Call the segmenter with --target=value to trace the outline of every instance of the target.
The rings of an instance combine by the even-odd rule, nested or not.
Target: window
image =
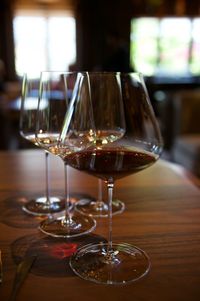
[[[153,18],[139,18],[132,20],[131,28],[131,63],[135,70],[139,71],[148,76],[155,75],[165,75],[172,76],[177,75],[181,76],[190,75],[199,75],[200,73],[200,26],[200,18]]]
[[[33,78],[39,76],[40,71],[45,70],[67,70],[70,64],[74,63],[76,59],[75,19],[71,16],[60,14],[54,14],[48,13],[48,15],[29,13],[18,13],[14,19],[14,28],[16,67],[16,71],[19,76],[26,72]]]

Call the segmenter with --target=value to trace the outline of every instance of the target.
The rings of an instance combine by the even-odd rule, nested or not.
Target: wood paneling
[[[43,8],[54,10],[68,10],[73,11],[75,7],[76,3],[76,0],[15,0],[14,6],[15,4],[15,9],[33,9],[37,10]]]
[[[13,12],[12,1],[10,0],[1,0],[0,5],[0,58],[3,62],[5,66],[5,80],[14,80],[16,79],[15,68],[15,61],[14,46],[13,25]]]

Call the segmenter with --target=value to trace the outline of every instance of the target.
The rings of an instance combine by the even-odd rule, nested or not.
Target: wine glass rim
[[[41,70],[40,73],[40,75],[46,73],[54,73],[70,75],[71,74],[80,74],[97,75],[113,75],[111,74],[126,76],[131,75],[135,76],[144,77],[144,74],[141,72],[134,71],[130,72],[112,71],[92,71],[82,70],[72,71],[54,70]],[[28,78],[29,76],[28,72],[24,72],[22,76]]]
[[[88,73],[89,75],[91,74],[98,75],[98,74],[102,75],[100,74],[105,75],[103,74],[108,75],[116,74],[123,75],[133,75],[144,76],[143,73],[139,72],[129,72],[113,71],[80,71],[80,73]]]
[[[74,74],[83,73],[83,71],[69,71],[55,70],[43,70],[39,72],[41,73],[40,74],[47,73],[51,73],[66,74]]]
[[[129,72],[113,71],[93,71],[81,70],[71,71],[55,70],[41,70],[40,73],[58,73],[67,74],[82,73],[95,74],[93,75],[98,74],[103,74],[101,75],[105,74],[106,76],[106,74],[110,75],[113,74],[130,75],[144,75],[142,74],[144,73],[135,71]],[[26,75],[27,73],[25,72],[24,74]]]

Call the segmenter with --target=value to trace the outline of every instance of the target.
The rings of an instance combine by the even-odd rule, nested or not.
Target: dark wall
[[[0,3],[0,60],[2,60],[5,66],[5,80],[14,80],[16,79],[15,66],[14,45],[13,26],[12,19],[13,21],[13,11],[12,7],[13,1],[11,0],[1,0]]]
[[[131,1],[127,0],[94,0],[79,0],[76,11],[77,37],[77,65],[80,70],[93,70],[100,67],[110,54],[110,48],[109,40],[112,35],[119,39],[121,44],[123,43],[129,52],[130,27],[131,13]]]

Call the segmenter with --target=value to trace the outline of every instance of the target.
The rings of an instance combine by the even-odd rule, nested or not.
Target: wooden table
[[[63,252],[63,248],[70,242],[66,239],[55,239],[44,236],[37,228],[40,219],[29,216],[22,212],[21,207],[26,198],[42,194],[44,190],[44,153],[40,150],[30,150],[10,153],[6,152],[0,152],[0,247],[2,251],[4,275],[3,282],[0,288],[0,301],[7,301],[10,293],[17,263],[27,254],[38,252],[38,257],[32,269],[19,292],[17,301],[30,301],[34,300],[41,301],[72,301],[83,300],[92,301],[105,300],[166,301],[200,301],[200,193],[198,187],[188,178],[186,173],[180,168],[161,160],[147,170],[120,180],[116,183],[115,196],[125,202],[126,208],[123,213],[113,218],[113,240],[117,242],[125,242],[134,244],[146,251],[151,259],[152,268],[147,276],[135,283],[124,286],[108,286],[96,284],[81,279],[74,275],[70,269],[68,263],[69,257]],[[70,171],[71,192],[90,194],[95,197],[97,193],[97,179],[74,170]],[[64,172],[62,160],[52,156],[50,160],[51,166],[51,194],[64,195]],[[97,219],[97,228],[91,236],[80,239],[80,243],[87,243],[89,239],[98,239],[102,237],[107,237],[107,218]]]

